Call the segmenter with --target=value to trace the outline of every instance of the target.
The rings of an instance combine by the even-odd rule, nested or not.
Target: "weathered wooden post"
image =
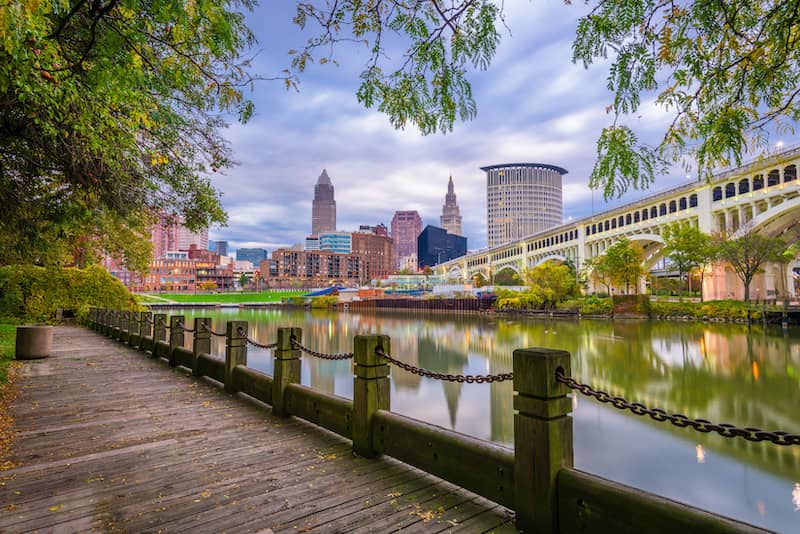
[[[137,348],[141,350],[146,350],[147,348],[146,338],[152,336],[152,312],[148,311],[140,312],[139,327],[139,344]]]
[[[121,342],[123,339],[124,332],[127,327],[127,318],[126,311],[120,310],[117,315],[117,327],[115,330],[115,339]]]
[[[286,390],[288,385],[292,383],[299,383],[301,379],[301,371],[300,350],[294,347],[293,341],[302,342],[302,328],[278,328],[277,347],[274,352],[273,388],[272,397],[272,411],[274,415],[285,416],[290,415],[286,402]]]
[[[140,341],[139,332],[139,312],[133,311],[129,315],[129,327],[128,342],[129,346],[133,347],[137,347]]]
[[[167,315],[162,313],[154,314],[153,337],[153,341],[152,356],[156,357],[160,357],[158,346],[158,341],[166,342],[166,325]]]
[[[119,341],[124,344],[128,343],[130,335],[130,325],[133,312],[127,310],[122,312],[122,323],[120,336]]]
[[[177,359],[175,353],[175,349],[184,345],[184,332],[182,326],[184,322],[184,315],[175,315],[170,317],[170,332],[169,343],[170,345],[168,359],[169,365],[174,368],[177,364]]]
[[[389,367],[387,362],[376,353],[379,349],[390,355],[390,337],[385,335],[356,335],[354,341],[354,381],[352,427],[353,450],[361,456],[371,458],[377,455],[373,442],[373,417],[377,410],[390,410],[390,400]]]
[[[229,393],[235,393],[237,390],[235,386],[234,375],[234,370],[237,365],[247,365],[247,343],[246,338],[248,330],[248,325],[247,321],[228,321],[226,331],[226,345],[225,364],[224,387],[225,391]]]
[[[210,354],[211,350],[211,334],[206,328],[211,326],[211,319],[207,317],[196,317],[194,320],[194,335],[193,346],[192,369],[194,376],[200,376],[198,362],[198,358],[200,354]]]
[[[513,354],[513,385],[517,394],[514,398],[514,409],[518,411],[514,416],[514,430],[515,462],[514,471],[516,524],[521,530],[543,534],[558,533],[558,504],[556,482],[557,474],[563,467],[573,467],[573,432],[572,419],[569,415],[571,408],[570,388],[556,380],[556,373],[559,368],[567,376],[571,375],[570,353],[566,351],[541,348],[516,349]]]
[[[121,311],[117,310],[113,310],[111,320],[111,327],[109,335],[112,339],[117,339],[119,333],[120,317]]]

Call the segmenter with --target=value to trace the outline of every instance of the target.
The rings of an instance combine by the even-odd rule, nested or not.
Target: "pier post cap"
[[[570,352],[562,350],[537,347],[513,350],[513,358],[514,390],[523,395],[545,398],[563,397],[570,392],[570,388],[556,380],[556,371],[560,368],[565,376],[571,376]]]
[[[391,347],[389,335],[377,334],[370,334],[368,335],[356,335],[354,339],[354,361],[356,366],[375,366],[386,365],[388,368],[388,363],[376,353],[376,349],[380,349],[386,353],[391,355]]]
[[[229,345],[234,346],[242,346],[246,345],[246,339],[248,332],[248,321],[232,320],[234,321],[227,321],[226,328],[226,338]]]

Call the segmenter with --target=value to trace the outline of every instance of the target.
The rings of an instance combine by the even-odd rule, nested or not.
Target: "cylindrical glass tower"
[[[553,165],[537,163],[512,163],[480,167],[487,174],[487,212],[488,246],[493,247],[542,231],[562,223],[563,211],[562,188],[562,178],[568,171]]]

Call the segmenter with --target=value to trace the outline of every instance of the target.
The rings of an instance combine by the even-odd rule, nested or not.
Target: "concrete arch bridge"
[[[665,227],[678,221],[694,225],[707,234],[722,234],[737,238],[746,228],[772,237],[778,236],[790,243],[800,241],[800,146],[718,174],[708,181],[703,180],[673,188],[597,214],[572,221],[503,245],[483,250],[444,263],[435,267],[436,273],[465,283],[478,273],[489,280],[501,270],[510,269],[518,273],[549,260],[569,261],[580,268],[589,260],[603,254],[608,247],[623,237],[640,243],[645,253],[645,267],[648,271],[654,268],[664,256],[662,235]],[[759,275],[751,288],[754,297],[773,298],[798,295],[793,282],[795,268],[800,268],[796,261],[788,265],[768,265],[763,275]],[[706,275],[703,287],[706,298],[743,298],[743,288],[737,277],[722,265],[714,265]]]

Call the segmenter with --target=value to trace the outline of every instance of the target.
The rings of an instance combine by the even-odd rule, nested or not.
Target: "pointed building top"
[[[453,193],[454,191],[454,186],[453,179],[452,175],[450,175],[448,185],[448,193]]]
[[[318,179],[318,184],[331,184],[331,181],[329,177],[325,168],[324,168]]]

